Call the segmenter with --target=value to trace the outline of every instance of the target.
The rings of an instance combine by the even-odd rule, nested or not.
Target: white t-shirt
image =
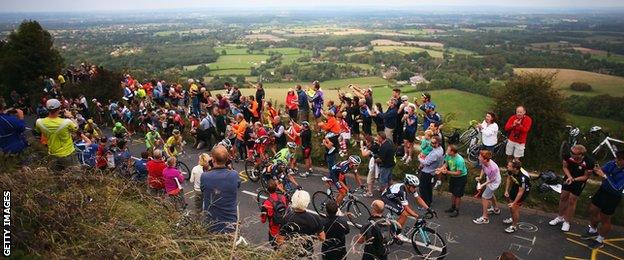
[[[485,120],[479,125],[481,125],[482,143],[486,146],[493,146],[497,144],[498,129],[498,125],[495,123],[488,125]]]
[[[197,191],[201,191],[201,176],[204,171],[203,166],[199,165],[196,165],[191,171],[190,183],[194,183],[194,190]]]

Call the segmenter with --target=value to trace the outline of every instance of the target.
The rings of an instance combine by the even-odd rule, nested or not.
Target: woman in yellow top
[[[168,157],[174,157],[178,155],[182,150],[183,140],[179,130],[178,129],[174,129],[173,131],[173,135],[169,137],[165,143],[164,148],[165,146],[165,153],[166,153]]]

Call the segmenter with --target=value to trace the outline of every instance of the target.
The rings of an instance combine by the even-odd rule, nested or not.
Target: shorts
[[[392,177],[392,168],[379,167],[379,180],[381,184],[385,185],[389,185],[391,181]]]
[[[569,185],[563,184],[561,189],[569,192],[574,195],[578,197],[580,196],[585,186],[586,182],[580,182],[574,181]]]
[[[303,150],[302,155],[303,153],[303,158],[305,159],[309,159],[311,155],[311,147],[306,147],[301,150]]]
[[[467,176],[463,176],[459,177],[450,177],[449,182],[449,192],[455,197],[463,197],[465,193],[465,187],[467,183]]]
[[[348,188],[347,187],[342,185],[340,182],[341,181],[346,184],[345,179],[345,177],[342,173],[338,178],[338,180],[331,179],[334,185],[339,193],[344,195],[347,194],[348,190]]]
[[[389,199],[384,196],[382,196],[382,200],[384,203],[385,204],[384,207],[394,214],[396,215],[400,215],[402,214],[404,210],[404,206],[400,203],[397,203],[396,201]]]
[[[614,214],[617,207],[621,200],[621,194],[612,194],[608,192],[601,187],[591,198],[591,203],[595,206],[599,208],[602,214],[610,216]]]
[[[525,146],[525,144],[522,144],[511,141],[508,141],[506,145],[506,155],[511,156],[513,155],[514,157],[519,158],[524,156]]]
[[[520,199],[516,204],[521,207],[524,201],[528,196],[528,192],[526,191],[525,191]],[[513,202],[515,199],[517,195],[517,193],[510,192],[509,196],[510,202]]]
[[[494,194],[498,187],[495,189],[491,189],[489,185],[488,184],[482,194],[482,198],[485,199],[492,199],[494,196]]]
[[[369,169],[367,176],[367,180],[366,178],[368,184],[372,184],[377,177],[378,179],[379,169],[379,168],[375,162],[375,160],[372,156],[369,161],[368,169]]]

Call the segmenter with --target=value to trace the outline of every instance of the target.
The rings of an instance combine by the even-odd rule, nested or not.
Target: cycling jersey
[[[345,175],[350,169],[349,165],[349,161],[343,161],[339,163],[338,163],[333,166],[332,167],[329,172],[329,178],[331,179],[338,189],[342,189],[340,182],[345,183],[346,185],[346,180]]]
[[[145,142],[147,149],[149,149],[155,146],[155,144],[156,140],[161,139],[161,137],[159,133],[155,131],[151,131],[147,133],[145,137]]]
[[[177,141],[175,137],[176,136],[170,136],[167,140],[165,144],[165,147],[169,155],[174,156],[178,155],[178,151],[177,147],[180,143],[180,141]]]
[[[397,183],[392,185],[388,188],[382,193],[382,198],[401,204],[402,206],[406,206],[410,204],[408,203],[407,199],[407,195],[410,193],[406,190],[404,183]],[[414,197],[416,198],[420,195],[416,192],[414,192]]]
[[[273,158],[273,163],[274,165],[279,163],[288,164],[292,158],[294,156],[293,155],[289,150],[289,148],[284,148],[277,152]]]
[[[127,129],[125,127],[121,126],[122,127],[113,127],[112,131],[114,135],[123,134],[127,133]]]

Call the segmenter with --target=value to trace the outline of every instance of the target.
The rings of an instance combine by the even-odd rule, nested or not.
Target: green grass
[[[589,96],[604,94],[608,94],[614,96],[624,96],[624,77],[615,76],[584,71],[568,69],[529,68],[517,68],[513,70],[517,73],[520,72],[533,72],[548,73],[557,72],[557,78],[554,87],[561,90],[566,95],[591,95]],[[592,91],[586,92],[573,91],[569,87],[572,82],[584,82],[590,84],[592,87]]]
[[[404,53],[421,52],[425,51],[429,53],[432,57],[437,58],[442,58],[443,56],[443,52],[434,50],[426,49],[418,47],[410,46],[374,46],[373,50],[376,51],[387,52],[398,51]]]
[[[426,34],[428,33],[421,29],[406,29],[398,31],[401,33],[405,33],[409,34],[420,35]]]
[[[369,64],[357,63],[337,63],[335,64],[342,65],[347,65],[355,66],[360,68],[369,70],[373,68],[373,66]]]
[[[224,70],[218,70],[210,71],[209,74],[212,75],[220,75],[218,76],[227,75],[249,75],[250,73],[250,69],[226,69]]]
[[[321,88],[326,89],[342,88],[347,86],[350,84],[355,84],[364,87],[386,85],[387,81],[379,77],[359,77],[361,78],[356,78],[342,79],[332,80],[321,82]],[[265,88],[278,88],[285,89],[289,88],[294,87],[298,84],[305,86],[311,85],[311,82],[283,82],[279,83],[268,83],[264,84]]]
[[[220,55],[223,50],[227,51],[226,52],[226,55],[248,55],[247,50],[249,50],[245,47],[239,48],[241,47],[233,46],[223,46],[221,47],[215,47],[215,52],[219,53]]]
[[[243,55],[228,55],[220,56],[215,63],[211,63],[207,64],[211,71],[212,70],[238,69],[248,69],[255,66],[259,66],[261,62],[269,58],[269,55],[249,54]],[[194,70],[198,65],[184,66],[184,70]]]
[[[584,131],[586,131],[590,128],[595,125],[600,126],[608,132],[611,133],[621,135],[624,131],[624,124],[621,122],[613,120],[597,118],[590,117],[570,114],[568,114],[567,119],[574,125],[580,128]]]
[[[453,54],[473,55],[475,54],[474,52],[467,50],[459,48],[451,47],[447,49],[449,50],[448,51]]]
[[[612,54],[608,57],[603,55],[592,55],[591,58],[594,59],[598,60],[602,60],[606,59],[609,62],[620,63],[624,63],[624,55]]]

